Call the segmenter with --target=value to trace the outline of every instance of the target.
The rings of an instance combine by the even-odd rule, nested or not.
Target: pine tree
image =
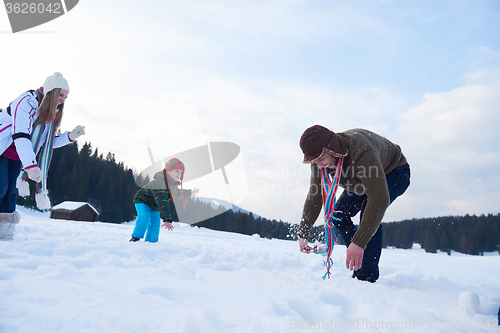
[[[446,231],[442,230],[441,235],[439,241],[439,247],[438,245],[439,250],[444,251],[442,252],[447,252],[448,255],[452,254],[451,253],[450,239]]]
[[[427,230],[425,234],[425,238],[423,246],[426,252],[435,253],[437,252],[437,242],[435,234],[431,230]]]

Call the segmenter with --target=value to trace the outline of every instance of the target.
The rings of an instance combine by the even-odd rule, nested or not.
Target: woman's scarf
[[[39,155],[39,166],[42,173],[42,178],[41,182],[36,184],[36,193],[35,198],[36,204],[39,209],[44,210],[51,208],[50,200],[48,196],[47,181],[49,166],[52,158],[54,137],[55,137],[54,121],[46,122],[36,125],[32,133],[31,138],[33,151],[36,152],[42,147],[42,151]],[[29,196],[29,186],[27,183],[28,175],[26,171],[23,171],[18,180],[19,196]],[[42,135],[48,125],[47,134],[43,143],[42,141]],[[20,181],[26,184],[19,184]]]

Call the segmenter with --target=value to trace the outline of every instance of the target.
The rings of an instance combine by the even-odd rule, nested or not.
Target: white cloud
[[[412,166],[412,184],[409,190],[413,198],[412,202],[406,201],[406,208],[415,216],[436,216],[436,214],[447,215],[494,213],[498,212],[500,195],[500,151],[498,147],[500,136],[497,126],[500,121],[500,85],[473,84],[457,88],[449,92],[425,94],[421,103],[405,112],[397,132],[398,139]]]

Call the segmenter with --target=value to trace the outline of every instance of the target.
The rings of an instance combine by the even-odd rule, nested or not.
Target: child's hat
[[[69,93],[70,89],[67,81],[60,72],[55,72],[54,74],[48,77],[43,85],[43,90],[44,94],[46,94],[52,90],[58,88],[67,90]]]
[[[180,170],[184,172],[183,173],[181,177],[181,181],[182,181],[184,176],[185,168],[184,164],[180,160],[176,158],[172,158],[166,163],[165,168],[166,171],[176,170]]]
[[[185,209],[187,201],[184,198],[182,183],[184,175],[185,167],[183,163],[178,159],[176,158],[172,158],[167,162],[165,166],[164,171],[179,170],[183,171],[183,172],[180,179],[181,179],[181,191],[180,191],[183,203],[183,209]],[[172,198],[175,203],[175,200],[172,196]]]

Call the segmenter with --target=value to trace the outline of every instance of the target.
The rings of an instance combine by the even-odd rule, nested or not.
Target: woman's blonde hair
[[[42,100],[41,104],[38,110],[37,116],[33,126],[46,122],[54,121],[54,129],[57,130],[61,122],[63,114],[64,104],[59,105],[60,92],[60,88],[56,88],[46,93],[43,97],[38,90],[37,92],[38,98]]]

